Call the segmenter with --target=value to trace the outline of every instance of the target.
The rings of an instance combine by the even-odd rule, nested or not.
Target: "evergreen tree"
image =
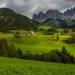
[[[60,51],[64,54],[67,54],[67,50],[65,46],[63,46],[62,49],[62,51]]]
[[[17,51],[18,55],[18,58],[23,58],[23,54],[21,49],[19,47]]]
[[[57,34],[56,39],[58,42],[60,38],[59,35],[59,34]]]

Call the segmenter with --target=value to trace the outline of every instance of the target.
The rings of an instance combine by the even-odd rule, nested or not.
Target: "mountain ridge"
[[[36,14],[34,14],[32,19],[39,22],[43,22],[49,18],[58,19],[71,19],[75,20],[75,6],[74,8],[68,9],[63,13],[58,10],[49,10],[44,13],[43,12]]]

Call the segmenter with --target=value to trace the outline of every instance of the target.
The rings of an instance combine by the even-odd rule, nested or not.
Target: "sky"
[[[74,7],[75,5],[75,0],[0,0],[0,8],[3,7],[11,8],[12,9],[19,13],[24,15],[30,18],[32,18],[32,15],[41,11],[45,12],[50,9],[57,9],[63,12],[64,11],[68,8]]]

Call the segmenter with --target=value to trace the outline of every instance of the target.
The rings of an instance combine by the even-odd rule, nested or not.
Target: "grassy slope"
[[[27,51],[40,52],[49,52],[50,50],[59,49],[61,50],[62,46],[65,45],[68,51],[69,52],[75,55],[75,44],[67,44],[62,41],[64,39],[68,37],[65,35],[59,36],[62,38],[58,41],[55,41],[54,37],[56,36],[51,36],[47,35],[49,36],[45,35],[47,36],[43,35],[39,35],[39,36],[34,37],[36,36],[26,36],[21,39],[17,40],[18,39],[11,39],[10,41],[14,43],[17,47],[20,47],[23,51]]]
[[[20,47],[23,51],[27,51],[40,52],[49,52],[50,50],[59,49],[61,50],[62,46],[65,45],[68,51],[69,52],[74,55],[75,55],[75,44],[67,44],[62,41],[62,40],[67,38],[70,36],[66,35],[60,35],[60,40],[59,41],[55,41],[55,37],[56,35],[53,36],[49,35],[44,35],[30,36],[25,36],[20,39],[16,39],[12,36],[14,35],[8,34],[0,34],[0,38],[6,38],[10,41],[8,42],[14,43],[16,47]]]
[[[0,57],[0,75],[75,75],[75,65],[69,64],[60,64],[56,63],[55,65],[55,63],[41,62],[34,61],[24,60],[23,60],[18,59],[20,60],[16,59],[11,58],[13,59],[9,58],[6,58]]]

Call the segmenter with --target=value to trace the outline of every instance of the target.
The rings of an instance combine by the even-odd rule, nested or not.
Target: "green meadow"
[[[22,37],[18,39],[13,36],[15,35],[9,34],[0,33],[0,38],[5,38],[10,42],[8,43],[13,43],[14,44],[16,48],[21,48],[22,51],[28,51],[37,52],[35,53],[40,52],[51,52],[49,51],[57,49],[61,50],[64,45],[67,49],[68,51],[69,52],[74,55],[75,55],[75,43],[71,44],[73,43],[69,44],[68,44],[62,41],[70,37],[68,34],[64,35],[59,35],[60,38],[57,42],[56,40],[56,36],[58,35],[54,34],[56,35],[43,35],[29,36],[22,36]]]
[[[57,10],[49,10],[49,11],[44,13],[40,11],[40,12],[36,14],[35,12],[33,13],[35,13],[32,19],[25,17],[27,16],[22,15],[11,9],[9,3],[10,5],[11,1],[4,1],[2,2],[1,0],[0,1],[2,3],[1,7],[2,7],[4,7],[0,9],[0,75],[75,75],[75,18],[74,20],[75,14],[74,15],[75,9],[75,7],[70,9],[67,9],[64,13],[60,12],[56,9]],[[25,2],[25,0],[23,0],[23,2],[20,1],[19,3],[18,0],[13,0],[12,3],[15,3],[16,7],[16,9],[19,4],[19,8],[23,5],[23,6],[28,5],[23,3],[25,3],[31,4],[29,5],[33,7],[34,7],[34,4],[38,7],[37,3],[36,5],[36,0],[35,0],[31,2]],[[36,9],[30,10],[32,9],[28,8],[31,12],[32,13]],[[62,2],[57,1],[56,4],[58,6],[57,4]],[[4,6],[2,6],[3,4],[3,2],[5,3]],[[49,1],[53,3],[55,1]],[[45,4],[44,2],[41,4]],[[65,1],[67,2],[69,0]],[[20,2],[22,3],[20,5]],[[7,7],[5,6],[9,7],[8,9]],[[28,9],[26,7],[24,8]],[[52,15],[53,17],[50,16]],[[38,0],[37,2],[39,2]],[[47,2],[49,2],[48,0]],[[21,10],[20,12],[22,12]],[[50,11],[50,15],[49,13]],[[29,12],[28,13],[29,15]],[[73,18],[70,18],[71,17]]]
[[[40,62],[36,61],[24,60],[17,59],[11,58],[13,59],[9,58],[6,58],[0,57],[0,75],[75,75],[75,65],[70,64],[66,64],[52,63],[48,62],[50,63],[46,62]]]

